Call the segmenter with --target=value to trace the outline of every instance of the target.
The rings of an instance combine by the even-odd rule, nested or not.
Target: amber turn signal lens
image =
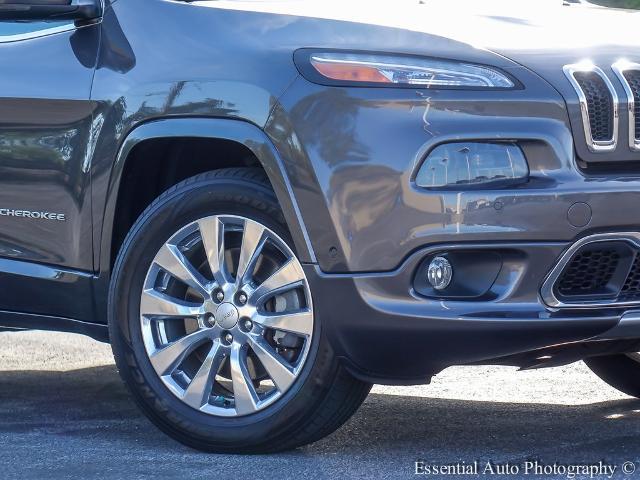
[[[312,60],[312,64],[317,71],[322,75],[330,79],[335,80],[374,83],[392,83],[390,79],[381,74],[377,68],[361,65],[345,63],[328,63]]]
[[[515,84],[507,75],[491,67],[441,59],[423,58],[409,56],[375,55],[360,53],[330,52],[318,52],[310,55],[309,62],[315,71],[312,75],[319,74],[321,78],[329,80],[334,84],[349,86],[354,85],[414,87],[425,88],[514,88]]]

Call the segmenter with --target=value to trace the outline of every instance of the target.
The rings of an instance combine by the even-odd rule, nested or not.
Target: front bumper
[[[282,158],[318,263],[306,267],[319,316],[336,352],[356,375],[378,383],[422,383],[447,366],[490,362],[560,344],[604,340],[629,310],[618,308],[576,310],[552,308],[541,299],[541,286],[564,252],[579,239],[595,234],[639,231],[640,219],[640,175],[635,162],[626,163],[625,170],[582,168],[575,152],[574,139],[565,99],[545,81],[525,68],[515,67],[509,70],[524,84],[526,89],[504,92],[423,91],[360,88],[352,89],[318,86],[299,78],[281,99],[265,128]],[[441,191],[418,188],[414,178],[428,153],[442,143],[465,141],[506,141],[516,142],[522,149],[531,169],[529,183],[508,189]],[[499,286],[491,297],[473,300],[436,300],[420,295],[413,287],[417,269],[428,255],[458,249],[512,252],[497,280]],[[640,335],[636,325],[625,329],[625,336]]]
[[[375,383],[390,384],[424,384],[434,375],[445,368],[455,365],[487,363],[563,344],[640,338],[640,317],[636,312],[619,308],[580,310],[554,310],[545,305],[539,294],[542,281],[569,245],[564,243],[510,243],[442,244],[415,251],[396,271],[377,274],[325,274],[315,265],[306,266],[306,274],[311,284],[317,313],[334,349],[354,375]],[[496,282],[498,295],[490,301],[438,300],[422,296],[413,289],[415,275],[423,259],[439,252],[450,252],[454,250],[491,251],[510,251],[515,253],[509,262],[505,262]]]

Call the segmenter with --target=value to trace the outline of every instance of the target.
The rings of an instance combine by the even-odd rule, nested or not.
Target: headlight
[[[488,143],[466,142],[443,144],[431,151],[419,170],[416,179],[416,184],[421,187],[441,189],[446,188],[452,189],[459,188],[482,188],[503,187],[518,184],[528,180],[529,174],[529,167],[522,151],[515,143]]]
[[[429,88],[510,89],[516,86],[515,82],[504,73],[491,67],[455,61],[390,55],[374,55],[358,53],[326,52],[310,52],[302,50],[302,53],[297,52],[297,62],[303,73],[321,77],[319,83],[360,85],[409,87],[414,88]],[[306,62],[312,69],[304,68]]]

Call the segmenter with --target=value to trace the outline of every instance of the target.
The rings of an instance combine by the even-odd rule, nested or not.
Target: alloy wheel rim
[[[146,275],[140,303],[140,317],[144,346],[153,369],[167,388],[177,397],[192,408],[211,415],[229,417],[248,415],[266,408],[288,391],[298,377],[309,355],[314,322],[312,301],[308,283],[300,262],[288,246],[276,233],[256,221],[240,216],[206,216],[179,229],[158,251]]]

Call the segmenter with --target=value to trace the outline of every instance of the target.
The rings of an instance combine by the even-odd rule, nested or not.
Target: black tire
[[[586,359],[585,362],[590,369],[600,378],[605,382],[614,388],[632,397],[640,398],[640,359],[625,355],[608,356],[594,357]]]
[[[291,449],[317,440],[331,433],[348,420],[368,395],[371,385],[355,379],[338,362],[322,329],[322,320],[316,316],[311,348],[304,367],[296,381],[282,397],[266,408],[247,416],[226,418],[208,415],[186,405],[170,392],[154,371],[142,343],[139,316],[140,294],[146,271],[160,242],[165,242],[173,232],[192,221],[213,214],[237,214],[258,221],[273,230],[293,248],[291,238],[274,194],[263,170],[241,168],[213,171],[185,180],[164,193],[142,214],[125,239],[114,268],[109,295],[109,332],[118,369],[138,405],[154,424],[167,434],[182,443],[197,449],[210,452],[249,453],[267,453]]]

